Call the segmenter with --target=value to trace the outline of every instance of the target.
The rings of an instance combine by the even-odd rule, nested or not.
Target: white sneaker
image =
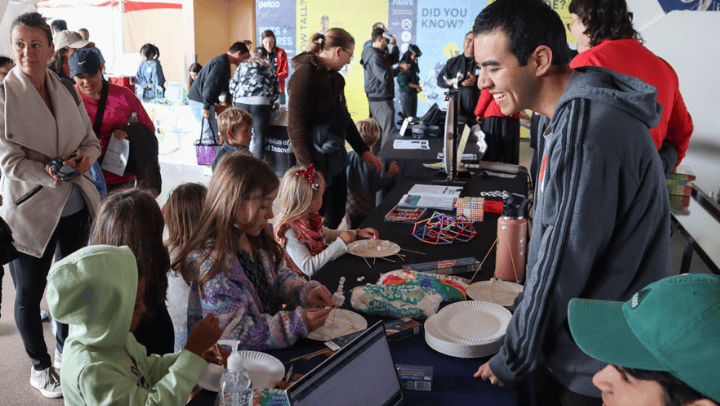
[[[39,390],[43,396],[50,398],[58,398],[63,396],[59,376],[54,367],[51,366],[41,371],[37,371],[33,368],[31,368],[31,373],[30,384]]]
[[[62,353],[60,353],[56,348],[55,350],[55,357],[53,365],[56,370],[60,370],[61,369],[62,361]]]

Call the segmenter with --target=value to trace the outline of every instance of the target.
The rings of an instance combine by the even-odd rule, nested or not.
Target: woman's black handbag
[[[18,257],[18,252],[13,244],[12,232],[10,228],[4,219],[0,218],[0,265],[4,265],[10,262]]]

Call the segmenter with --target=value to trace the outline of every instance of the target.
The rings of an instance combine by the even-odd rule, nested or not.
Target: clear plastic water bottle
[[[136,112],[132,112],[132,113],[129,119],[128,118],[128,122],[129,126],[131,124],[138,123],[139,121],[138,116]]]
[[[233,350],[232,354],[227,358],[227,369],[223,374],[220,381],[217,405],[218,404],[222,406],[253,406],[253,395],[252,382],[248,373],[242,366],[242,359],[238,351],[238,346],[239,342],[235,341],[231,346]]]

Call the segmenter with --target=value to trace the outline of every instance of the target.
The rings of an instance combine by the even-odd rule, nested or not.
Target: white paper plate
[[[461,344],[475,345],[491,343],[503,338],[512,315],[508,310],[501,306],[493,303],[480,301],[464,301],[451,304],[440,310],[435,317],[435,326],[442,334]]]
[[[489,356],[498,352],[504,343],[502,338],[494,342],[476,345],[469,345],[455,342],[450,338],[442,334],[435,325],[437,314],[427,319],[424,324],[425,338],[427,344],[433,349],[443,354],[460,358],[477,358]]]
[[[306,337],[313,340],[326,341],[339,337],[358,331],[367,329],[367,322],[363,316],[357,313],[343,309],[335,309],[330,312],[326,321],[325,325],[312,332]]]
[[[400,246],[388,240],[365,239],[355,241],[347,245],[347,252],[354,255],[367,258],[378,257],[385,257],[397,254],[401,250]]]
[[[285,373],[285,368],[281,361],[274,357],[265,353],[253,351],[239,351],[240,354],[243,359],[243,366],[248,372],[252,381],[253,389],[257,389],[272,388],[271,382],[282,380]],[[205,371],[198,380],[198,385],[205,389],[216,392],[219,391],[220,380],[225,369],[219,365],[209,364]]]
[[[515,299],[524,288],[521,284],[494,279],[493,280],[474,283],[466,290],[469,297],[475,300],[494,303],[505,307],[509,307],[513,305]]]

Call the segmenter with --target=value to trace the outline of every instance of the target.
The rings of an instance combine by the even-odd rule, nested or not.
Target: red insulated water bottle
[[[527,200],[525,197],[519,194],[512,194],[506,201],[503,207],[502,214],[498,221],[497,232],[498,239],[497,244],[495,272],[495,277],[502,280],[516,282],[523,280],[525,276],[526,252],[527,222],[525,215]]]

